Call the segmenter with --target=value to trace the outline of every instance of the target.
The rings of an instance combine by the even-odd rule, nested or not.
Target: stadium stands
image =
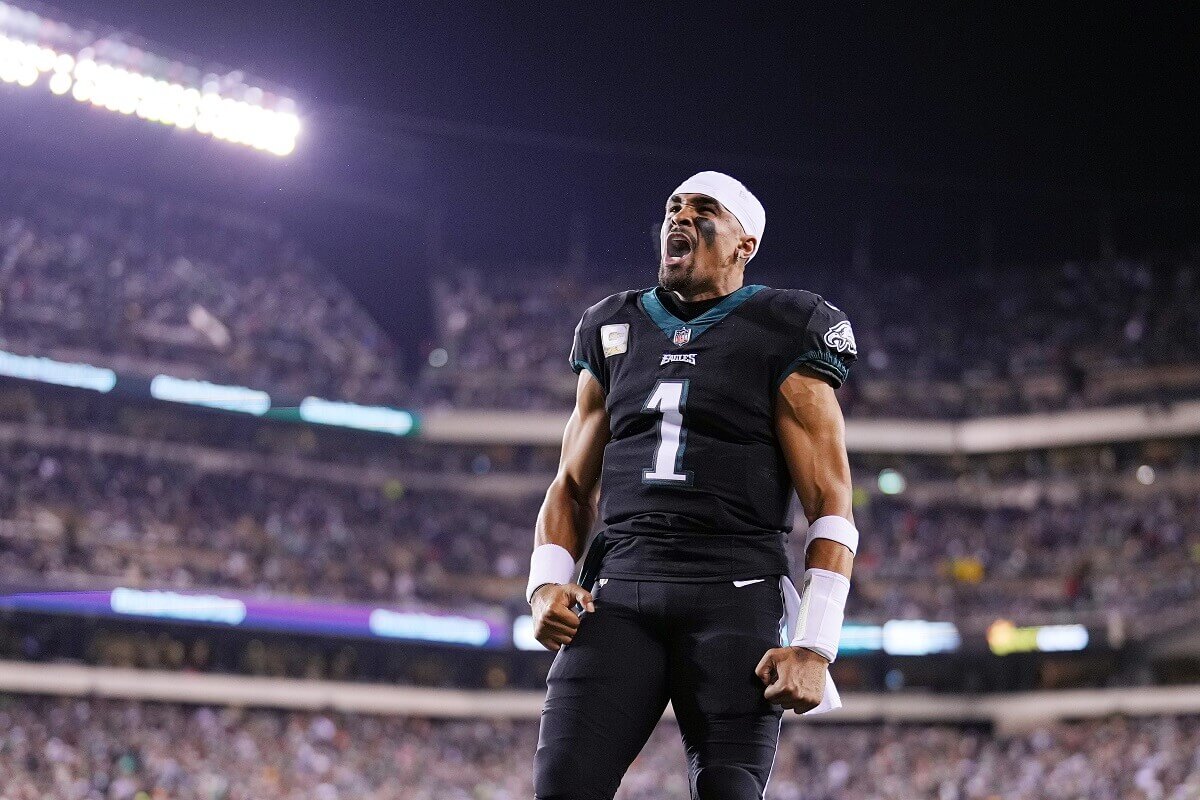
[[[816,91],[777,106],[814,124],[745,146],[728,134],[702,143],[697,132],[773,131],[768,106],[704,80],[705,103],[669,125],[661,146],[632,128],[658,127],[627,98],[644,69],[636,49],[573,26],[587,46],[545,29],[589,85],[557,87],[511,38],[517,18],[458,27],[476,40],[457,71],[444,69],[444,8],[391,21],[350,4],[282,15],[149,8],[125,18],[234,59],[250,45],[267,70],[298,63],[301,92],[157,45],[109,23],[76,19],[34,0],[0,2],[0,122],[7,142],[0,191],[0,800],[529,800],[551,655],[534,640],[524,586],[534,522],[577,385],[566,358],[582,310],[611,293],[654,283],[653,259],[609,240],[658,215],[613,187],[653,184],[697,157],[729,162],[781,210],[771,228],[841,264],[789,264],[782,245],[748,266],[747,281],[815,289],[849,313],[859,358],[838,398],[847,415],[855,523],[863,531],[838,661],[830,667],[847,707],[820,718],[785,715],[767,800],[1197,800],[1200,796],[1200,280],[1191,171],[1159,151],[1187,136],[1126,97],[1161,95],[1179,120],[1188,107],[1125,40],[1152,41],[1148,20],[1088,18],[1083,48],[1118,66],[1119,80],[1102,80],[1069,37],[1041,35],[1071,68],[1022,47],[1017,63],[980,48],[996,109],[969,102],[977,64],[952,46],[953,73],[899,42],[879,50],[881,71],[825,23],[810,28],[857,68],[828,82],[822,46],[805,53]],[[693,795],[672,711],[634,762],[614,800],[685,800]],[[318,249],[397,302],[412,365],[356,298],[311,256]],[[1030,118],[1019,81],[995,80],[995,64],[1046,86],[1041,119]],[[992,264],[992,259],[1046,253],[1105,253],[1101,259]],[[516,99],[501,86],[479,104],[468,84],[493,74],[523,88]],[[520,265],[456,260],[506,252],[548,260]],[[1052,156],[1039,131],[1074,151],[1055,165]],[[588,49],[621,67],[593,74]],[[905,71],[939,96],[920,103]],[[721,19],[720,41],[750,41]],[[405,46],[401,28],[443,52]],[[789,555],[802,563],[803,513]],[[722,94],[739,98],[738,114],[710,102]],[[702,46],[701,25],[674,26]],[[557,124],[563,107],[589,110]],[[435,95],[455,107],[437,119]],[[772,34],[755,51],[770,62]]]
[[[561,409],[569,406],[574,380],[564,365],[572,331],[583,309],[610,292],[653,282],[651,271],[621,268],[599,283],[582,275],[529,271],[514,282],[511,273],[462,268],[433,282],[438,344],[416,387],[405,387],[388,340],[356,303],[273,222],[176,200],[22,173],[5,176],[9,189],[0,203],[0,276],[5,288],[0,314],[0,349],[89,362],[151,376],[161,372],[306,396],[395,405],[412,399],[427,407]],[[1188,261],[1117,261],[1007,267],[1004,285],[970,270],[932,282],[914,274],[813,269],[798,274],[749,276],[776,285],[803,285],[820,291],[846,308],[857,326],[860,358],[841,400],[851,416],[946,418],[1103,405],[1128,400],[1166,400],[1200,388],[1200,368],[1193,357],[1200,344],[1195,266]]]
[[[79,183],[68,183],[22,173],[4,175],[6,190],[0,202],[0,349],[99,365],[152,378],[158,374],[236,384],[303,397],[309,394],[368,403],[396,403],[404,396],[392,345],[351,296],[275,224],[239,213],[156,196]]]
[[[93,589],[117,586],[235,591],[395,603],[519,602],[532,524],[553,458],[507,456],[503,447],[486,452],[440,447],[441,458],[415,454],[358,467],[337,459],[258,454],[220,442],[168,444],[155,439],[109,433],[76,419],[70,437],[60,428],[29,424],[6,427],[0,449],[0,581],[10,586]],[[1029,624],[1086,621],[1102,626],[1113,616],[1190,605],[1200,593],[1200,504],[1197,499],[1194,444],[1159,466],[1156,486],[1143,486],[1126,466],[1122,480],[1082,467],[1039,468],[1047,480],[1042,492],[1029,487],[1037,459],[1027,459],[1023,470],[978,460],[955,467],[945,460],[893,461],[916,482],[904,495],[887,495],[875,486],[864,459],[855,458],[859,494],[856,516],[873,535],[866,537],[856,568],[852,615],[862,621],[914,618],[950,620],[981,631],[1000,615]],[[495,458],[495,478],[513,477],[510,491],[479,494]]]
[[[275,475],[214,472],[196,463],[185,466],[117,456],[95,456],[59,449],[3,448],[3,534],[0,544],[0,580],[11,586],[85,589],[118,585],[166,588],[218,588],[332,599],[405,601],[463,596],[465,585],[446,581],[446,574],[515,580],[525,567],[529,520],[537,509],[528,498],[516,503],[456,497],[446,491],[406,491],[401,483],[362,487]]]
[[[849,384],[839,395],[849,415],[945,418],[1097,406],[1127,400],[1163,400],[1200,388],[1200,369],[1194,360],[1200,344],[1197,268],[1190,261],[1115,261],[1014,266],[998,270],[926,276],[877,270],[798,270],[782,275],[748,273],[747,281],[813,289],[845,309],[854,324],[860,353]],[[428,401],[474,406],[543,407],[569,404],[573,385],[564,366],[572,332],[583,310],[611,292],[654,284],[652,266],[614,271],[602,283],[563,273],[530,274],[515,282],[511,273],[472,269],[438,279],[435,292],[445,364],[427,369],[424,385]]]
[[[135,397],[0,379],[0,586],[8,592],[133,588],[358,603],[429,613],[525,614],[521,592],[533,518],[557,458],[557,447],[539,437],[469,444],[386,437],[217,413]],[[358,305],[271,222],[157,197],[22,174],[0,204],[1,350],[106,366],[147,379],[158,373],[264,388],[281,397],[308,395],[427,408],[543,410],[547,419],[569,407],[574,379],[564,363],[571,331],[583,307],[612,290],[644,282],[617,272],[605,286],[571,274],[502,281],[466,268],[434,282],[439,350],[410,387],[401,375],[387,340]],[[1059,624],[1112,632],[1110,643],[1174,629],[1200,617],[1200,443],[1180,437],[1168,443],[1097,444],[986,455],[853,452],[857,520],[868,532],[857,565],[849,618],[858,625],[910,620],[950,621],[978,649],[998,618],[1023,626]],[[882,277],[814,272],[811,284],[856,313],[863,357],[842,397],[852,422],[870,416],[956,418],[964,415],[1170,399],[1195,377],[1190,265],[1115,262],[1020,270],[1019,291],[1006,298],[968,274],[923,293],[911,277],[897,276],[886,297],[862,292]],[[302,651],[279,642],[221,644],[113,628],[90,631],[84,645],[63,646],[60,634],[14,625],[3,630],[5,653],[131,664],[430,682],[446,655],[391,664],[372,656],[346,661],[338,647]],[[461,685],[536,685],[541,673],[508,660],[494,677],[475,676]],[[1084,332],[1073,315],[1083,302],[1104,308],[1104,326]],[[994,328],[1023,342],[1010,352],[973,331]],[[883,670],[850,682],[879,688]],[[1052,685],[1065,679],[1042,676],[1020,685]]]
[[[458,721],[329,713],[308,713],[120,701],[9,695],[0,697],[0,796],[6,800],[35,800],[48,796],[69,800],[142,800],[161,796],[187,800],[271,798],[298,800],[519,800],[532,796],[532,759],[538,731],[534,721]],[[980,726],[911,725],[784,726],[770,787],[773,800],[910,800],[914,798],[1024,800],[1125,800],[1135,798],[1189,800],[1200,792],[1200,719],[1194,716],[1114,718],[1042,726],[1023,734],[995,734]],[[682,749],[674,723],[660,725],[624,780],[617,800],[684,800],[689,796]]]

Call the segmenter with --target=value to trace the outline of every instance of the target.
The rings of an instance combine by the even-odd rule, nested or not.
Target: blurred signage
[[[521,615],[514,620],[512,628],[512,638],[514,646],[519,650],[530,651],[546,651],[545,647],[533,637],[533,619],[531,615]]]
[[[159,400],[206,407],[261,416],[271,408],[271,398],[266,392],[245,387],[215,384],[206,381],[177,378],[165,375],[158,375],[150,382],[150,395]]]
[[[848,622],[843,624],[841,637],[838,651],[840,655],[870,652],[876,652],[883,649],[883,626]]]
[[[921,620],[892,620],[883,625],[883,650],[890,655],[911,656],[919,656],[957,651],[962,641],[958,629],[953,623]]]
[[[0,376],[108,393],[116,388],[124,394],[152,398],[157,400],[257,416],[267,415],[278,420],[338,427],[399,436],[414,435],[419,431],[419,417],[413,412],[382,406],[371,406],[307,397],[297,406],[275,407],[269,392],[242,386],[218,384],[203,380],[181,378],[163,374],[156,375],[147,385],[145,378],[132,375],[119,375],[110,369],[79,363],[62,362],[42,357],[18,355],[0,350]]]
[[[1040,652],[1059,652],[1080,651],[1088,647],[1089,635],[1085,626],[1077,624],[1018,627],[1008,620],[997,620],[987,629],[987,642],[992,653],[999,656],[1015,653]]]
[[[111,591],[36,592],[0,596],[0,609],[117,617],[137,617],[299,633],[355,636],[462,645],[474,647],[504,647],[510,643],[510,633],[502,615],[482,616],[382,608],[373,606],[322,602],[281,597],[277,598],[226,594],[178,592],[120,587]]]
[[[0,375],[63,386],[88,389],[100,392],[109,392],[116,386],[117,376],[112,370],[79,363],[60,362],[48,358],[18,355],[0,350]]]
[[[110,609],[117,614],[239,625],[246,620],[247,612],[245,603],[240,600],[212,595],[189,595],[168,591],[141,590],[126,588],[117,588],[112,591],[110,597]]]
[[[372,633],[379,637],[396,638],[484,646],[490,641],[491,633],[488,623],[484,620],[465,617],[393,611],[379,608],[372,611],[368,623]]]
[[[415,416],[409,412],[381,406],[366,406],[345,402],[328,401],[313,397],[306,397],[299,406],[299,415],[302,420],[310,423],[328,425],[401,435],[406,435],[412,432],[415,426]]]

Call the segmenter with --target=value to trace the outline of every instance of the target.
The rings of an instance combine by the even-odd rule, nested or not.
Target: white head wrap
[[[698,193],[713,198],[728,210],[740,223],[746,234],[756,239],[755,249],[749,258],[753,258],[761,248],[766,219],[764,207],[752,193],[740,182],[728,175],[714,171],[704,171],[691,176],[676,188],[672,194]]]

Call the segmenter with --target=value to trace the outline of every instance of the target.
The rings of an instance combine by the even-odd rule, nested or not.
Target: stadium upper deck
[[[748,281],[816,290],[845,310],[854,326],[860,355],[840,398],[849,416],[954,418],[1099,406],[1127,401],[1164,400],[1200,392],[1200,276],[1189,260],[1122,260],[1019,265],[989,272],[966,270],[930,281],[900,271],[802,269],[788,275],[747,275]],[[597,283],[580,274],[492,275],[485,269],[466,270],[434,280],[440,338],[424,374],[423,395],[428,403],[461,407],[568,408],[575,383],[563,366],[574,326],[585,308],[612,292],[653,284],[653,273],[648,269]]]
[[[130,191],[9,174],[0,208],[0,348],[26,355],[50,356],[152,377],[158,373],[284,392],[299,397],[312,393],[342,400],[397,403],[406,397],[393,346],[357,302],[274,223],[243,214]]]

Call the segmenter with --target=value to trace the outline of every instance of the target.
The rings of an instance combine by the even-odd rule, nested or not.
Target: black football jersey
[[[605,393],[611,438],[604,451],[599,512],[606,541],[601,570],[605,577],[692,581],[745,579],[787,573],[786,544],[793,487],[774,428],[773,409],[779,385],[801,366],[839,388],[857,354],[851,325],[839,309],[810,292],[747,284],[689,322],[677,318],[664,306],[657,289],[621,292],[587,309],[576,329],[570,360],[576,374],[585,369],[594,375]]]

